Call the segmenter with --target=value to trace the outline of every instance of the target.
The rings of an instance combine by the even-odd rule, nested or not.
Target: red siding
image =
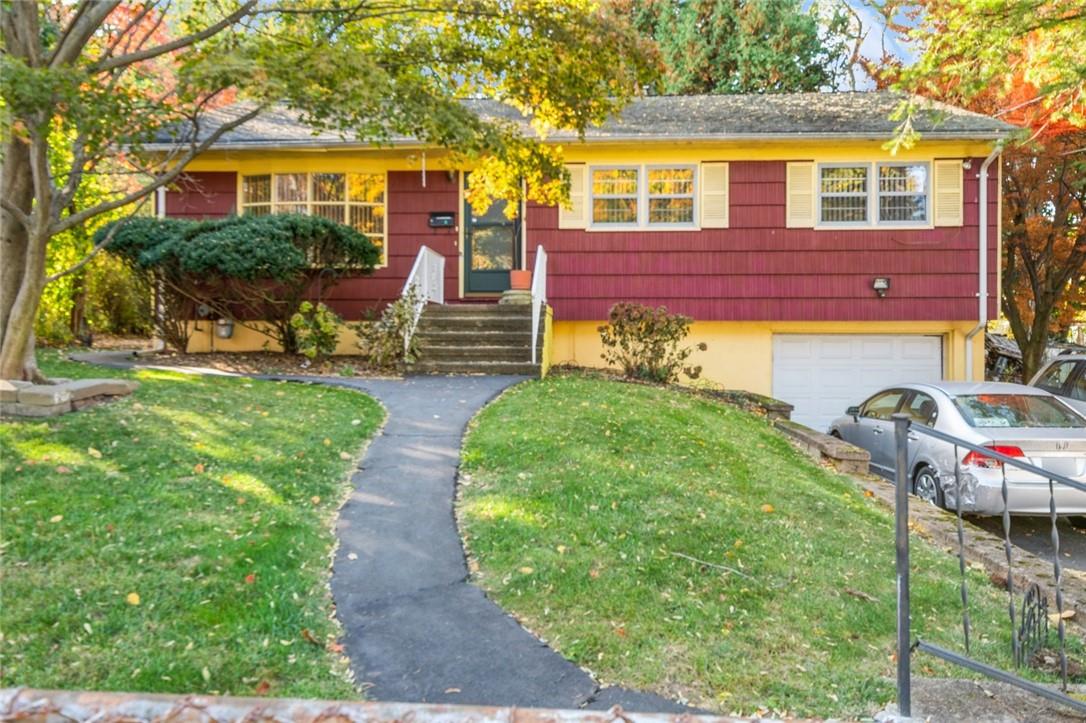
[[[237,212],[237,175],[233,172],[191,172],[183,175],[166,194],[166,215],[170,217],[194,219],[214,218],[228,216]]]
[[[542,243],[549,253],[549,299],[559,320],[597,320],[605,318],[613,302],[627,300],[665,306],[700,320],[862,321],[873,320],[976,320],[978,185],[976,174],[982,159],[974,159],[972,171],[965,171],[965,226],[924,230],[871,230],[821,231],[785,228],[785,162],[734,162],[730,164],[730,228],[699,231],[641,232],[597,232],[558,230],[556,208],[530,205],[527,220],[530,263],[534,263],[534,248]],[[991,315],[997,311],[997,181],[993,172],[990,183],[989,282]],[[873,276],[890,276],[891,289],[886,299],[878,299],[870,287]]]

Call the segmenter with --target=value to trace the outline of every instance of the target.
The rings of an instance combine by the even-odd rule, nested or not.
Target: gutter
[[[966,381],[975,381],[973,369],[973,338],[987,327],[988,317],[988,193],[988,168],[1000,156],[1003,149],[1003,139],[997,141],[994,148],[981,165],[978,175],[979,182],[978,243],[978,324],[968,332],[965,338]]]

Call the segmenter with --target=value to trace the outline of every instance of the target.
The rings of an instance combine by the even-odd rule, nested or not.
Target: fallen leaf
[[[311,503],[315,505],[320,503],[321,499],[319,496],[314,496],[312,497],[311,498]]]
[[[93,634],[93,630],[91,625],[87,622],[83,623],[83,628],[86,632],[88,634]]]
[[[873,492],[870,490],[864,490],[864,496],[870,498],[875,496]]]
[[[342,653],[345,649],[343,644],[336,642],[330,642],[327,647],[330,652],[337,653]]]
[[[140,605],[141,599],[138,593],[134,592],[130,592],[126,597],[126,601],[129,605],[136,606]]]
[[[760,509],[764,513],[772,513],[776,510],[772,505],[767,503],[762,505]]]
[[[354,426],[360,425],[362,420],[359,419],[355,419],[351,421],[351,425]]]
[[[97,459],[102,459],[102,453],[98,450],[92,447],[88,447],[87,451],[90,456]]]
[[[263,696],[267,694],[270,690],[271,686],[266,680],[261,680],[258,684],[254,689],[254,693],[259,696]]]
[[[251,573],[246,575],[244,579],[245,583],[250,585],[255,583],[255,573]]]
[[[532,567],[525,566],[520,568],[519,567],[519,572],[526,575],[531,574],[535,571]]]
[[[55,467],[56,473],[61,474],[67,474],[73,472],[69,467],[62,465]]]
[[[57,523],[63,520],[63,515],[56,515],[52,517],[51,516],[50,521],[52,523]]]
[[[845,588],[844,590],[848,595],[870,602],[877,602],[877,600],[874,596],[862,591],[850,588]]]
[[[206,666],[202,668],[201,674],[205,682],[210,682],[211,675],[209,670]]]
[[[352,455],[347,452],[340,452],[339,455],[342,460],[350,460],[352,459]]]
[[[358,559],[358,555],[356,553],[350,552],[352,553],[348,553],[347,557],[348,559],[353,561]]]
[[[324,438],[323,443],[325,446],[329,446],[333,443],[332,442],[328,437]]]
[[[451,694],[460,693],[462,689],[454,687],[451,687],[444,690],[445,694]]]
[[[203,474],[205,470],[205,465],[202,463],[197,463],[193,468],[193,472],[196,474]]]
[[[319,647],[321,646],[320,641],[312,634],[310,630],[303,628],[301,632],[303,639],[310,643]]]

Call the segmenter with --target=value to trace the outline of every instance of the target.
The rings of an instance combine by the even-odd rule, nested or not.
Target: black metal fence
[[[896,451],[895,510],[898,616],[897,682],[899,715],[911,717],[911,653],[920,651],[1067,706],[1081,713],[1086,713],[1086,702],[1068,696],[1068,666],[1058,520],[1055,490],[1061,485],[1086,492],[1086,485],[983,446],[977,445],[914,422],[906,414],[894,414]],[[1014,581],[1009,494],[1006,470],[1008,466],[1034,474],[1048,481],[1051,540],[1053,551],[1054,596],[1060,679],[1059,691],[971,658],[971,626],[962,504],[965,489],[960,456],[962,450],[973,451],[1002,463],[1002,532],[1007,566],[1006,584],[1013,659],[1017,669],[1027,662],[1034,652],[1046,643],[1049,633],[1049,612],[1046,592],[1035,585],[1028,586],[1019,605]],[[948,505],[956,509],[960,579],[961,614],[965,654],[911,636],[909,569],[909,498],[910,480],[908,446],[913,435],[923,435],[943,441],[953,447],[954,470],[953,475],[953,501],[946,495]]]

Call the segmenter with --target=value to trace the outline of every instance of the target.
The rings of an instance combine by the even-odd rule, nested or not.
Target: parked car
[[[895,472],[896,442],[891,415],[899,411],[908,414],[914,422],[998,452],[1086,484],[1086,417],[1052,394],[1036,387],[1005,383],[944,382],[931,384],[905,384],[882,390],[832,423],[830,433],[870,452],[873,471],[893,479]],[[955,446],[916,432],[909,433],[908,462],[910,490],[920,498],[941,507],[956,509]],[[962,472],[961,511],[981,515],[1002,514],[1004,505],[1002,497],[1003,463],[977,452],[959,448],[957,458]],[[1046,478],[1007,465],[1008,507],[1012,514],[1049,514],[1049,486]],[[1058,515],[1086,515],[1086,492],[1056,484],[1055,491]]]
[[[1058,396],[1082,413],[1086,415],[1086,354],[1066,354],[1055,358],[1039,371],[1029,383],[1032,386],[1038,387]]]

